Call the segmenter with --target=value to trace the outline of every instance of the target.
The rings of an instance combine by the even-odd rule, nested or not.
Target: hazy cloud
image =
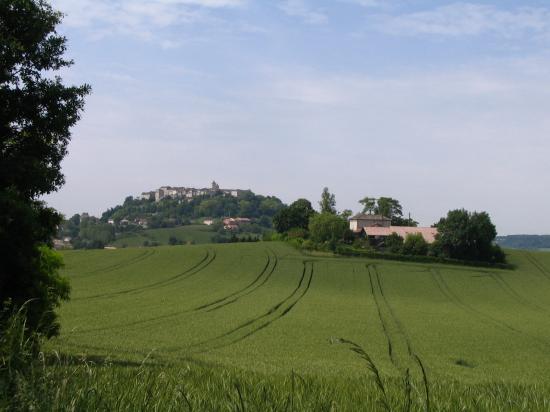
[[[393,16],[386,16],[382,18],[379,27],[386,32],[399,35],[417,35],[426,34],[431,35],[454,36],[492,34],[505,37],[517,37],[525,34],[546,35],[550,34],[550,9],[523,7],[507,10],[495,6],[470,3],[456,3],[448,5],[441,6],[434,9]]]
[[[321,24],[325,23],[329,20],[326,15],[320,11],[313,8],[304,0],[284,0],[280,5],[281,10],[283,10],[287,15],[300,18],[304,21],[309,24]]]
[[[387,1],[381,0],[341,0],[339,1],[356,4],[365,7],[377,7],[386,6],[390,3],[386,0]]]
[[[181,42],[162,35],[162,30],[181,25],[200,22],[209,22],[210,18],[208,12],[210,10],[243,6],[246,0],[87,0],[53,0],[53,5],[66,14],[64,25],[88,30],[91,37],[97,39],[108,36],[119,34],[127,35],[150,41],[155,41],[165,48],[177,47]]]

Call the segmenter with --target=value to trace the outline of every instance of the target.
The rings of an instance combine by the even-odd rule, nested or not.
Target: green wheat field
[[[73,298],[60,309],[62,334],[48,346],[61,356],[89,360],[95,366],[97,383],[114,372],[138,387],[143,381],[133,372],[149,364],[153,374],[164,374],[165,384],[154,378],[150,386],[166,392],[187,379],[181,409],[224,409],[224,402],[232,398],[238,407],[229,410],[263,409],[390,410],[548,410],[550,404],[550,252],[507,251],[516,270],[504,270],[304,255],[282,242],[215,244],[109,250],[63,252],[66,265],[63,273],[71,279]],[[225,391],[217,402],[213,389]],[[165,392],[157,401],[171,396]],[[264,395],[257,392],[264,385]]]

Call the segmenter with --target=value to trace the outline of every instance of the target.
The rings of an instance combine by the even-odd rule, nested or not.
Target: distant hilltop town
[[[210,188],[197,188],[181,187],[163,186],[153,191],[142,192],[140,196],[141,200],[154,200],[158,202],[163,199],[168,197],[174,199],[192,199],[199,196],[221,194],[234,197],[238,197],[245,191],[240,189],[221,189],[217,183],[214,180]]]

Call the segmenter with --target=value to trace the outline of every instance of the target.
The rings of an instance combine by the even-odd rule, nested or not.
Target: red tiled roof
[[[393,233],[395,233],[404,238],[409,234],[415,234],[420,233],[427,242],[432,244],[435,240],[435,235],[438,233],[437,228],[425,227],[409,227],[401,226],[379,227],[364,227],[363,230],[369,236],[388,236]]]

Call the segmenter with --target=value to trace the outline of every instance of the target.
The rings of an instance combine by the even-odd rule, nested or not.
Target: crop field
[[[550,253],[512,252],[511,260],[519,267],[515,270],[497,270],[345,258],[321,258],[306,256],[282,243],[261,242],[252,244],[205,245],[64,252],[65,272],[72,282],[72,300],[61,308],[62,336],[52,343],[56,349],[68,354],[107,357],[118,360],[139,361],[146,358],[172,364],[191,360],[235,367],[259,373],[284,375],[293,371],[307,375],[351,377],[364,373],[364,365],[343,345],[335,343],[339,337],[355,342],[367,352],[383,374],[399,376],[407,369],[420,374],[419,360],[431,377],[456,379],[467,382],[510,382],[539,383],[548,380],[550,364]]]
[[[161,245],[168,245],[169,239],[172,236],[184,243],[191,242],[198,244],[210,243],[215,233],[211,231],[209,226],[201,225],[187,225],[171,228],[149,229],[134,233],[124,233],[112,243],[113,246],[120,247],[124,246],[131,247],[142,247],[145,241],[152,242],[156,242]]]

